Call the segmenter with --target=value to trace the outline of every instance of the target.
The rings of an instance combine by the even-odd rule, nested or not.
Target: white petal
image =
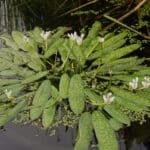
[[[29,39],[28,37],[24,35],[24,36],[23,38],[26,43],[27,41],[28,43]]]
[[[9,99],[11,97],[12,91],[10,90],[9,92],[6,88],[5,90],[5,94]]]
[[[150,87],[150,83],[146,82],[147,81],[142,81],[142,84],[144,88],[149,88]]]
[[[84,35],[82,32],[81,37],[83,40]]]
[[[103,99],[105,103],[106,102],[109,100],[107,100],[107,96],[105,95],[103,95]]]
[[[70,40],[77,41],[75,42],[79,45],[81,45],[83,40],[84,34],[81,34],[81,36],[79,36],[78,37],[77,32],[75,32],[73,33],[67,34],[70,39]]]
[[[113,102],[115,98],[112,94],[113,93],[109,93],[105,95],[103,95],[103,99],[105,103],[109,103]]]
[[[46,40],[49,36],[51,32],[52,31],[48,31],[46,32],[45,33],[45,38]]]
[[[112,95],[112,93],[110,91],[107,95],[109,96],[107,97],[111,97]]]
[[[137,89],[138,87],[138,80],[139,80],[137,76],[134,80],[133,78],[131,82],[129,82],[129,86],[133,89]]]
[[[42,31],[40,35],[44,40],[48,40],[47,39],[51,33],[51,31],[46,31],[48,32]]]
[[[139,78],[137,77],[136,76],[135,81],[138,82]]]
[[[102,43],[104,42],[104,38],[102,37],[98,37],[99,42]]]

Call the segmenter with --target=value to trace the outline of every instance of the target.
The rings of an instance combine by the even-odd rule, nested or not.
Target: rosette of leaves
[[[118,150],[118,144],[115,131],[116,131],[125,126],[129,126],[132,121],[124,111],[124,109],[134,112],[140,112],[144,111],[149,112],[150,101],[149,96],[149,84],[150,68],[144,64],[144,58],[139,58],[136,56],[130,56],[129,54],[139,49],[141,45],[136,43],[131,45],[126,44],[128,32],[122,32],[117,34],[113,33],[108,33],[103,37],[98,36],[101,31],[101,25],[99,22],[95,22],[87,34],[79,36],[76,32],[72,34],[66,34],[69,29],[64,27],[60,27],[53,31],[49,32],[44,32],[41,28],[36,28],[32,31],[23,33],[14,30],[11,35],[2,35],[1,38],[6,42],[6,47],[0,49],[0,126],[3,126],[15,118],[21,119],[23,121],[36,122],[41,125],[46,129],[50,128],[55,124],[62,125],[64,119],[66,124],[65,109],[72,112],[68,114],[74,114],[75,119],[67,122],[69,124],[73,122],[78,125],[78,134],[75,146],[75,150],[88,150],[93,138],[93,133],[96,135],[98,148],[102,150]]]

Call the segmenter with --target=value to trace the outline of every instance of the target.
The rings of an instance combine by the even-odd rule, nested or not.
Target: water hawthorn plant
[[[145,58],[140,58],[129,54],[139,49],[141,45],[136,43],[131,45],[127,44],[127,40],[128,32],[124,31],[117,34],[113,33],[107,33],[104,37],[100,37],[101,25],[99,22],[95,22],[89,32],[80,34],[76,32],[69,34],[69,29],[65,27],[61,27],[49,32],[44,32],[41,28],[36,28],[32,31],[23,33],[14,30],[10,36],[5,34],[0,36],[5,42],[6,46],[0,49],[0,126],[5,126],[9,121],[14,120],[20,123],[33,123],[45,129],[52,129],[62,125],[69,127],[77,127],[78,130],[74,148],[76,150],[88,150],[95,136],[98,149],[103,150],[118,150],[118,145],[116,133],[119,129],[130,125],[134,121],[140,121],[150,116],[149,112],[150,102],[150,68],[145,63]]]

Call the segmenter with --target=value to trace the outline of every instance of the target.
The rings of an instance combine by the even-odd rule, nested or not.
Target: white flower
[[[103,43],[105,39],[102,37],[98,37],[98,41],[101,43]]]
[[[69,32],[67,35],[70,39],[71,40],[75,41],[78,36],[76,32],[72,33],[69,34]]]
[[[129,86],[133,89],[137,89],[138,87],[138,80],[139,80],[137,76],[134,80],[133,78],[131,82],[129,82]]]
[[[109,93],[105,95],[103,95],[103,99],[105,103],[110,103],[114,101],[115,98],[116,97],[111,94],[113,93]]]
[[[78,37],[77,32],[75,32],[73,33],[67,34],[70,39],[70,40],[75,41],[77,41],[75,42],[79,45],[81,45],[83,41],[84,34],[82,34],[79,36]]]
[[[24,35],[23,39],[24,39],[25,42],[29,42],[29,38],[28,37]]]
[[[6,88],[5,90],[5,95],[8,96],[6,97],[10,99],[12,97],[11,94],[12,96],[12,91],[10,89],[9,92]]]
[[[47,39],[51,33],[51,31],[46,31],[48,32],[42,31],[40,35],[44,40],[48,40]]]
[[[149,88],[150,86],[150,77],[144,77],[144,81],[142,81],[142,84],[144,88]]]
[[[82,35],[77,37],[79,38],[76,39],[77,44],[80,45],[82,44],[83,40],[84,34],[80,34]]]

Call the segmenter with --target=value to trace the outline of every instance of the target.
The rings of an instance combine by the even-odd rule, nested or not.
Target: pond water
[[[59,135],[59,140],[57,135],[55,136],[50,136],[48,135],[43,131],[42,130],[35,127],[27,126],[19,126],[10,124],[6,127],[5,131],[1,131],[0,134],[0,150],[2,149],[3,150],[73,150],[72,141],[73,141],[70,134],[64,132],[66,131],[62,128],[60,133],[58,130],[60,137]],[[61,136],[61,140],[60,138]]]
[[[73,130],[69,130],[66,132],[64,128],[60,128],[56,133],[56,136],[50,136],[45,133],[45,132],[38,128],[30,126],[30,125],[25,126],[21,126],[17,125],[9,124],[5,129],[0,131],[0,150],[73,150],[73,144],[75,135],[75,131]],[[120,145],[120,150],[150,150],[150,143],[146,142],[148,143],[145,145],[143,143],[137,144],[136,139],[132,140],[132,142],[130,148],[127,148],[126,144],[124,139],[120,139],[119,143]],[[92,148],[91,150],[97,150],[96,148]],[[131,143],[131,138],[130,141]]]

